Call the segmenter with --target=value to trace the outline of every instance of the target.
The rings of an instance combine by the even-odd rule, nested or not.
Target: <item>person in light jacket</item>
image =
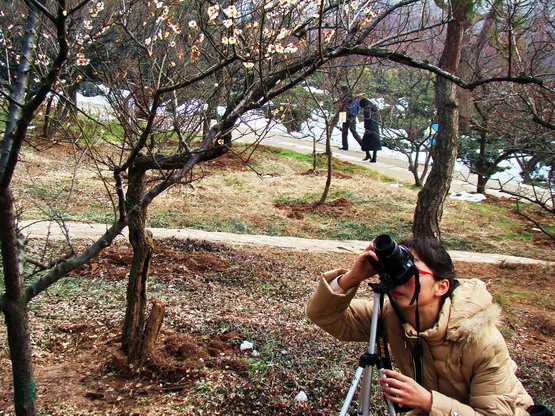
[[[498,328],[500,308],[494,303],[484,283],[477,279],[454,280],[454,269],[450,256],[436,240],[424,238],[410,238],[402,242],[414,256],[414,262],[418,269],[421,288],[418,298],[420,325],[420,331],[417,335],[416,303],[411,303],[415,290],[415,277],[390,291],[409,322],[402,324],[387,298],[381,310],[386,339],[390,346],[394,362],[401,372],[382,370],[385,377],[379,379],[385,396],[394,403],[412,408],[408,415],[454,416],[487,415],[528,415],[526,409],[534,403],[515,374],[516,366],[510,357],[506,343]],[[307,306],[307,313],[310,319],[327,332],[340,340],[368,342],[374,303],[354,298],[359,284],[377,273],[368,258],[378,259],[371,243],[357,259],[350,270],[340,269],[324,273]],[[411,349],[418,339],[423,346],[422,385],[416,383]]]
[[[349,150],[348,137],[349,130],[359,145],[362,145],[362,139],[356,130],[357,118],[359,111],[359,99],[353,96],[351,92],[347,86],[341,86],[341,97],[339,101],[340,105],[340,110],[345,113],[346,118],[341,127],[342,137],[342,146],[339,150]]]

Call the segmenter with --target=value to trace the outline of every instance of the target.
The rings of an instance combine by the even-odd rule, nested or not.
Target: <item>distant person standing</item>
[[[341,111],[345,113],[345,120],[342,125],[341,129],[342,133],[342,147],[338,150],[348,150],[349,147],[348,142],[348,132],[350,131],[357,142],[362,145],[361,137],[356,131],[356,121],[359,110],[359,98],[354,97],[347,86],[341,86],[341,92],[342,94],[340,99]]]
[[[382,149],[380,140],[379,127],[379,118],[378,109],[376,105],[366,98],[362,98],[360,101],[360,107],[362,108],[364,117],[364,124],[365,132],[362,139],[361,147],[364,152],[366,152],[366,156],[363,160],[368,160],[372,163],[376,163],[377,159],[377,151]],[[370,151],[374,152],[373,153],[371,158]]]

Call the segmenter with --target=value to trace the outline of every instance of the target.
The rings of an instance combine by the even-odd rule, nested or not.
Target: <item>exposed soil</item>
[[[321,415],[336,414],[350,382],[354,363],[364,345],[338,343],[306,321],[303,308],[322,270],[350,264],[354,255],[319,255],[263,249],[239,250],[203,241],[173,240],[157,241],[151,276],[151,296],[167,303],[166,317],[157,347],[152,357],[126,374],[118,374],[112,365],[111,355],[118,347],[125,282],[131,259],[131,250],[126,244],[108,247],[97,260],[75,273],[77,287],[59,294],[53,291],[35,301],[30,315],[36,334],[34,355],[40,415],[151,415],[158,414],[203,415]],[[503,326],[513,357],[520,367],[519,375],[532,395],[543,400],[555,397],[554,363],[555,355],[555,307],[550,298],[555,289],[555,270],[530,265],[504,267],[488,264],[457,263],[459,277],[477,277],[486,281],[497,299],[502,300],[505,312]],[[11,384],[6,350],[0,350],[0,412],[12,413]],[[94,291],[101,287],[118,289],[119,303],[108,298],[101,308],[96,307],[103,292]],[[294,398],[302,389],[310,397],[307,403],[300,402]],[[254,342],[254,350],[241,351],[240,345],[246,340]]]
[[[355,212],[355,205],[350,201],[345,198],[339,198],[334,200],[321,203],[317,201],[317,202],[298,204],[290,203],[292,204],[287,204],[280,202],[275,203],[274,206],[288,212],[287,217],[298,219],[303,219],[305,214],[312,214],[316,213],[331,217],[349,217]]]

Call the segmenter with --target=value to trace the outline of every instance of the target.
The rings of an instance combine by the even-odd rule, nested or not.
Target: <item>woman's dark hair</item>
[[[456,286],[455,279],[455,272],[453,263],[450,256],[438,241],[434,239],[425,237],[421,238],[411,237],[399,243],[415,252],[419,259],[427,265],[435,275],[435,280],[441,280],[445,279],[449,281],[450,288],[446,296],[449,296]]]

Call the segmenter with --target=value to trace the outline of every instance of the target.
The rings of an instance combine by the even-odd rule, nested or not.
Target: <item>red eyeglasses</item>
[[[436,274],[435,274],[431,272],[419,269],[418,270],[419,274],[422,275],[431,275],[433,277],[437,277]]]

